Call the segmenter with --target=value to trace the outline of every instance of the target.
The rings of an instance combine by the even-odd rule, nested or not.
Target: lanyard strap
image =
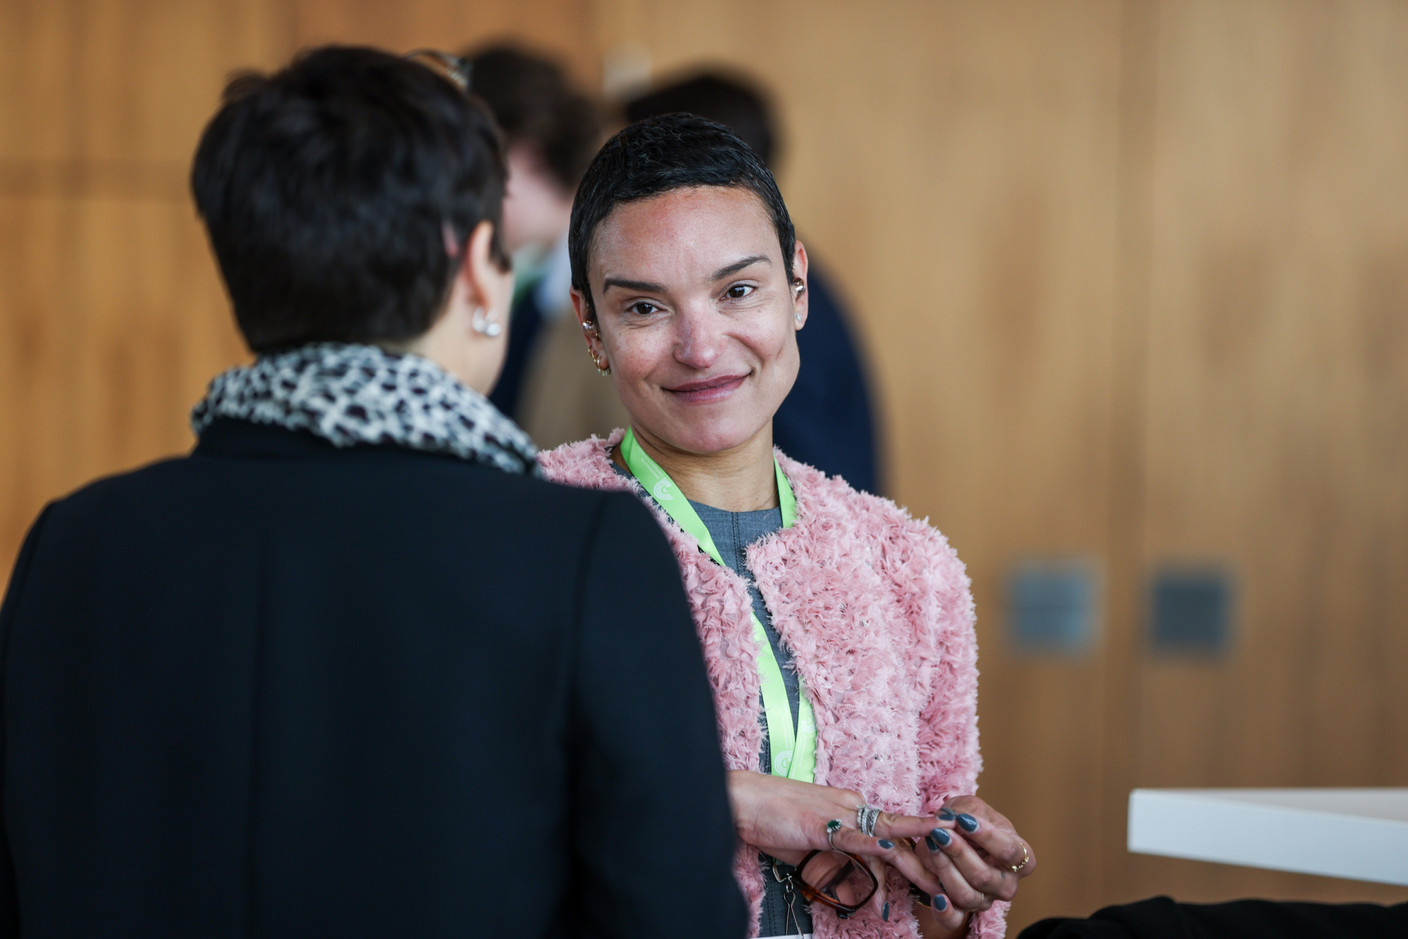
[[[797,726],[795,730],[782,674],[762,623],[754,612],[751,616],[758,647],[758,661],[764,710],[767,718],[772,774],[811,783],[814,774],[816,739],[813,710],[799,675],[799,702]],[[695,538],[701,548],[716,563],[726,566],[706,526],[664,470],[638,445],[632,430],[628,428],[620,445],[626,467],[646,489],[657,503],[682,529]],[[775,458],[774,467],[784,529],[795,523],[795,495]]]

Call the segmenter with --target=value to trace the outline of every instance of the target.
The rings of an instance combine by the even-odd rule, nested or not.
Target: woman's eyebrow
[[[766,255],[754,255],[741,259],[718,270],[711,276],[711,281],[717,281],[729,277],[750,266],[757,263],[771,263],[771,259]]]
[[[665,288],[660,284],[651,282],[639,281],[616,277],[605,277],[602,287],[603,292],[615,287],[623,288],[628,290],[642,292],[662,292]]]

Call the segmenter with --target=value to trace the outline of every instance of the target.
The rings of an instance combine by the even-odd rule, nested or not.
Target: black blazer
[[[338,450],[310,435],[224,420],[209,428],[192,455],[98,482],[46,508],[24,543],[0,615],[3,847],[0,851],[0,934],[35,936],[743,936],[746,913],[730,872],[735,839],[725,793],[713,705],[677,566],[651,516],[632,496],[575,490],[453,459],[384,446]]]

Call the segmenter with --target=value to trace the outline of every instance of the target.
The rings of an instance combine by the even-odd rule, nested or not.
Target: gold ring
[[[1024,857],[1020,863],[1009,867],[1008,870],[1013,873],[1019,873],[1027,866],[1032,858],[1024,841],[1019,839],[1019,844],[1022,848]]]

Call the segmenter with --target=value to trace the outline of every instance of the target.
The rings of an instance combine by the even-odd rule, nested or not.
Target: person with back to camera
[[[678,113],[629,126],[606,144],[584,176],[575,201],[570,235],[574,305],[592,361],[609,375],[630,416],[630,428],[539,454],[548,478],[594,488],[632,492],[649,504],[669,537],[685,579],[714,691],[740,853],[734,870],[751,904],[753,936],[798,935],[865,937],[1002,935],[1007,901],[1036,866],[1035,854],[1006,819],[973,794],[980,765],[976,724],[976,653],[968,579],[944,537],[893,504],[791,460],[773,447],[771,422],[798,369],[796,333],[808,320],[807,259],[770,172],[743,142],[721,125]],[[923,903],[914,908],[904,882],[913,883]]]
[[[466,95],[459,60],[433,52],[400,58],[368,48],[321,47],[272,75],[237,78],[202,136],[191,177],[197,205],[255,363],[219,375],[192,415],[199,440],[193,454],[97,482],[47,507],[27,535],[0,611],[3,828],[0,832],[0,936],[740,936],[746,912],[729,868],[734,845],[709,688],[677,568],[656,524],[633,498],[562,488],[540,478],[528,438],[483,398],[501,365],[512,276],[498,236],[504,169],[497,134],[484,108]]]

